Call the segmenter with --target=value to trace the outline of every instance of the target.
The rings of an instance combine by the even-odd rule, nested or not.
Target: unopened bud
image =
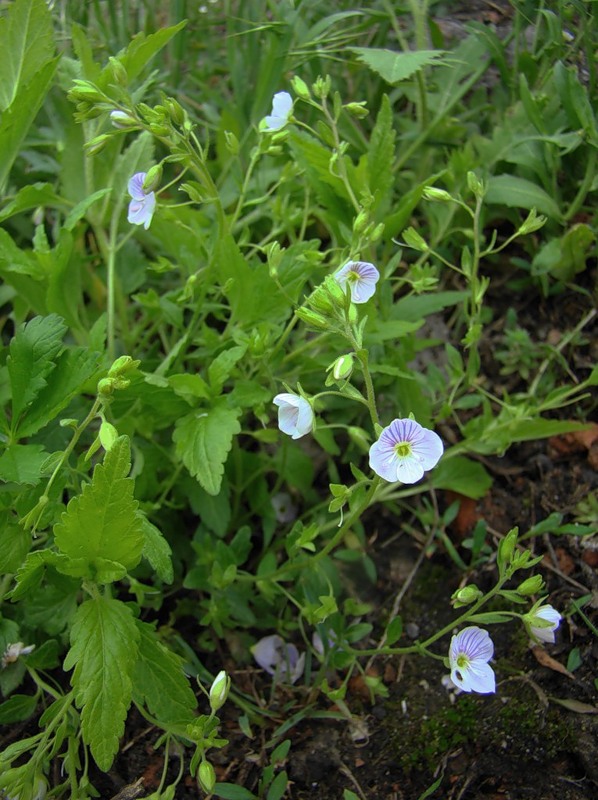
[[[473,171],[468,171],[467,176],[467,183],[470,190],[475,196],[479,198],[483,198],[486,190],[483,181],[480,180]]]
[[[136,120],[124,111],[116,109],[110,112],[110,121],[115,128],[122,130],[137,126],[138,124]]]
[[[126,86],[128,82],[128,75],[126,69],[123,64],[119,59],[114,57],[109,57],[109,64],[115,79],[121,86]]]
[[[107,134],[102,134],[95,137],[91,140],[85,144],[85,150],[88,156],[96,155],[102,151],[108,142],[111,138],[111,136]]]
[[[367,117],[370,111],[365,107],[366,105],[365,101],[361,102],[351,102],[344,105],[345,110],[350,114],[356,118],[361,119]]]
[[[105,420],[102,420],[98,435],[101,445],[107,453],[112,447],[118,436],[118,432],[113,425]]]
[[[456,608],[462,607],[468,605],[477,601],[483,594],[479,588],[474,584],[470,584],[458,590],[452,595],[451,600],[452,605]]]
[[[223,706],[227,699],[231,682],[230,678],[224,670],[221,670],[216,677],[212,684],[209,693],[210,706],[213,712],[217,711]]]
[[[341,356],[336,359],[331,366],[332,368],[332,375],[336,381],[347,380],[350,376],[353,370],[354,362],[353,354],[349,353]]]
[[[528,578],[519,585],[516,590],[518,594],[525,596],[529,596],[540,593],[544,587],[544,581],[540,575],[536,575]]]
[[[518,535],[518,528],[513,528],[500,542],[498,547],[497,560],[499,567],[505,567],[509,565],[512,559],[517,541]]]
[[[362,209],[358,214],[354,221],[353,226],[353,233],[359,234],[363,232],[367,226],[369,215],[368,211]]]
[[[426,200],[442,202],[449,202],[453,200],[452,196],[446,191],[432,186],[428,186],[423,189],[423,196]]]
[[[176,125],[183,125],[186,119],[186,113],[184,109],[178,101],[171,97],[169,97],[165,102],[165,106],[168,111],[171,118]]]
[[[231,155],[236,156],[239,152],[240,147],[238,139],[234,133],[230,131],[224,131],[225,143],[227,149]]]
[[[162,177],[163,168],[161,162],[159,164],[152,166],[147,173],[143,183],[143,190],[146,194],[155,190],[159,187]]]
[[[198,772],[198,781],[202,790],[208,794],[212,794],[216,783],[216,777],[214,769],[210,762],[203,760],[200,765]]]
[[[428,244],[426,242],[421,236],[412,226],[403,231],[402,238],[407,246],[419,251],[424,252],[429,250]]]
[[[107,397],[113,394],[114,388],[114,384],[113,379],[109,378],[100,379],[97,385],[97,392],[99,396]]]
[[[535,231],[543,227],[547,219],[544,215],[537,215],[535,208],[532,208],[527,217],[518,230],[518,235],[525,235]]]
[[[307,324],[319,330],[325,330],[330,329],[330,322],[323,316],[307,308],[300,308],[295,311],[297,317]]]
[[[313,94],[320,99],[325,99],[330,92],[331,86],[331,79],[329,75],[327,75],[326,78],[318,77],[312,87]]]
[[[116,359],[111,366],[108,372],[108,377],[119,377],[128,373],[136,369],[140,365],[140,360],[135,360],[131,357],[127,355],[123,355]]]
[[[302,99],[309,100],[311,96],[309,89],[306,83],[298,76],[294,76],[294,77],[291,81],[291,85],[296,95]]]

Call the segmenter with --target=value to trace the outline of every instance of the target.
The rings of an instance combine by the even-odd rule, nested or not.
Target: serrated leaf
[[[31,547],[31,535],[20,526],[8,511],[0,513],[0,529],[2,532],[0,536],[0,573],[15,573],[23,563]]]
[[[189,471],[209,494],[215,495],[219,493],[224,471],[224,465],[232,445],[233,436],[239,433],[241,429],[238,419],[241,410],[217,407],[206,411],[192,413],[177,421],[173,437],[177,453]]]
[[[31,184],[27,184],[21,188],[10,202],[6,204],[0,212],[0,223],[16,214],[43,206],[62,207],[66,202],[56,194],[51,184],[38,182]]]
[[[24,562],[18,570],[15,577],[16,585],[11,591],[9,595],[13,601],[20,599],[29,592],[38,587],[42,580],[47,566],[51,564],[55,564],[59,555],[48,549],[33,551],[27,555]]]
[[[22,445],[14,444],[9,446],[0,457],[0,480],[13,483],[34,486],[38,484],[43,474],[42,467],[48,458],[48,454],[42,445],[32,444]]]
[[[147,64],[160,50],[164,48],[173,37],[186,25],[188,21],[184,20],[173,26],[166,27],[146,36],[144,33],[139,33],[134,36],[124,52],[119,57],[128,74],[129,80],[135,79]]]
[[[17,433],[19,439],[31,436],[57,416],[60,411],[66,406],[98,368],[100,356],[97,352],[82,347],[66,349],[58,358],[49,383],[30,406],[19,425]]]
[[[37,281],[43,281],[45,277],[44,271],[33,254],[31,252],[23,250],[17,246],[6,230],[0,228],[0,274],[7,277],[13,274],[26,276],[30,276]]]
[[[151,713],[162,723],[183,725],[192,722],[194,717],[193,711],[197,706],[197,701],[183,670],[184,659],[171,651],[159,640],[153,626],[136,619],[136,623],[140,636],[139,654],[133,673],[135,699],[141,704],[145,704]]]
[[[378,203],[382,200],[394,182],[395,176],[389,165],[393,164],[395,156],[395,133],[392,122],[392,110],[386,93],[383,98],[373,131],[371,135],[367,159],[369,184],[370,191]]]
[[[246,351],[247,347],[238,345],[230,348],[222,352],[213,360],[208,369],[208,377],[212,391],[216,394],[220,393],[225,382],[238,362],[244,355]]]
[[[95,202],[111,192],[111,187],[99,189],[75,205],[67,215],[63,225],[66,230],[71,231],[74,229],[78,221],[84,217],[88,210]]]
[[[138,503],[134,498],[134,481],[128,476],[130,469],[130,450],[128,437],[120,436],[105,456],[103,464],[98,464],[94,470],[92,481],[84,486],[80,495],[71,499],[59,522],[54,527],[55,542],[61,552],[71,559],[81,559],[83,563],[101,571],[109,566],[105,562],[115,562],[128,570],[133,568],[140,562],[144,540],[141,518],[137,512]],[[111,573],[108,569],[105,578]]]
[[[138,657],[140,635],[129,607],[117,600],[98,595],[82,604],[78,609],[70,634],[71,647],[65,659],[64,670],[75,669],[70,682],[75,690],[76,703],[81,710],[81,729],[85,743],[89,745],[92,754],[99,768],[105,771],[109,769],[119,746],[119,740],[124,731],[124,724],[132,696],[132,673]]]
[[[12,426],[14,431],[23,412],[33,401],[47,384],[47,377],[55,367],[55,359],[63,346],[62,341],[67,329],[62,319],[58,315],[52,314],[46,317],[36,317],[19,328],[9,347],[10,353],[7,363],[12,392]]]
[[[162,581],[168,584],[172,584],[174,577],[171,557],[172,551],[167,541],[159,529],[155,526],[142,514],[141,518],[144,541],[142,554],[147,559]]]
[[[395,52],[387,49],[375,48],[351,47],[350,50],[364,63],[371,69],[382,77],[389,84],[394,85],[409,78],[423,67],[436,63],[444,56],[444,51],[436,50],[425,50],[402,52]]]
[[[490,204],[505,205],[509,207],[523,208],[529,210],[534,208],[541,213],[558,220],[562,216],[557,204],[552,197],[539,186],[526,179],[506,174],[491,176],[488,180],[487,191],[485,197],[485,201]]]

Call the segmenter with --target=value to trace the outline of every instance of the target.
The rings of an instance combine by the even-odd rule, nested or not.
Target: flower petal
[[[128,192],[133,199],[140,201],[145,200],[146,194],[143,190],[143,186],[147,173],[143,172],[138,172],[131,177],[128,183]]]

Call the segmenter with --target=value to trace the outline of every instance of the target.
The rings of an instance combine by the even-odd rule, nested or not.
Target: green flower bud
[[[165,102],[165,106],[173,122],[178,125],[183,125],[186,119],[186,113],[184,109],[176,99],[169,97]]]
[[[323,314],[329,314],[334,311],[334,307],[328,294],[325,290],[324,285],[320,285],[314,289],[307,299],[307,301],[314,310]]]
[[[306,83],[298,76],[294,76],[291,81],[291,85],[293,89],[295,94],[299,97],[305,100],[309,100],[311,96],[309,89]]]
[[[309,309],[304,308],[300,308],[295,311],[297,317],[307,324],[319,330],[329,330],[331,326],[329,321],[323,316]]]
[[[84,145],[85,151],[88,156],[92,156],[97,154],[101,152],[111,138],[111,136],[107,134],[102,134],[95,137]]]
[[[468,187],[473,194],[478,198],[483,198],[486,190],[484,183],[479,179],[473,171],[469,171],[467,174],[467,181]]]
[[[370,111],[365,107],[366,105],[365,101],[361,102],[351,102],[344,105],[345,110],[350,114],[356,118],[361,119],[367,117]]]
[[[426,242],[421,236],[412,226],[403,231],[402,236],[405,244],[409,247],[418,251],[425,252],[429,250],[428,244]]]
[[[99,396],[107,397],[113,394],[114,388],[114,381],[110,378],[104,378],[100,379],[97,385],[97,392]]]
[[[318,77],[315,82],[312,86],[312,90],[315,96],[321,99],[325,99],[330,92],[331,88],[331,79],[329,75],[327,75],[326,78]]]
[[[93,103],[102,101],[104,96],[91,82],[77,79],[73,81],[73,85],[68,94],[68,99],[74,102],[85,101]]]
[[[151,167],[147,173],[143,185],[143,192],[148,193],[154,191],[157,189],[161,181],[163,168],[161,163]]]
[[[344,290],[335,278],[331,275],[327,275],[324,282],[324,288],[330,298],[334,304],[344,309],[346,302],[346,295]]]
[[[540,593],[544,588],[544,583],[543,579],[539,574],[528,578],[519,585],[516,590],[518,594],[525,596],[529,596]]]
[[[202,790],[208,794],[212,794],[216,783],[216,777],[214,769],[210,762],[203,760],[200,765],[198,772],[198,781]]]
[[[224,131],[225,143],[227,149],[230,154],[234,156],[238,155],[240,147],[238,139],[235,134],[230,131]]]
[[[109,64],[113,75],[117,83],[125,87],[128,83],[128,75],[126,69],[121,61],[117,58],[113,57],[109,57]]]
[[[213,712],[217,711],[223,706],[227,699],[230,688],[231,682],[230,678],[224,670],[221,670],[216,677],[211,686],[209,693],[210,706]]]
[[[127,355],[124,355],[117,358],[113,363],[108,372],[108,377],[120,377],[136,369],[140,365],[140,360],[135,360],[131,357]]]
[[[385,230],[385,223],[379,223],[372,232],[370,236],[370,241],[373,243],[377,242],[383,235]]]
[[[453,200],[452,196],[444,190],[431,186],[426,186],[423,191],[423,196],[426,200],[442,202],[449,202]]]
[[[455,608],[459,608],[468,605],[477,601],[483,594],[479,588],[474,584],[470,584],[456,591],[451,598],[451,603]]]
[[[497,563],[501,569],[510,565],[516,546],[518,535],[518,528],[514,528],[499,542],[497,557]]]
[[[357,234],[363,233],[367,225],[369,217],[369,213],[363,208],[359,213],[355,219],[353,223],[353,232]]]
[[[118,437],[118,432],[113,425],[105,420],[102,420],[98,435],[101,445],[107,453],[111,448]]]
[[[354,365],[354,359],[353,354],[349,353],[338,357],[328,369],[328,370],[332,369],[332,375],[336,381],[347,380],[352,373]]]
[[[517,231],[518,235],[525,235],[535,231],[543,227],[546,222],[547,218],[542,215],[538,216],[535,208],[532,208],[528,216]]]

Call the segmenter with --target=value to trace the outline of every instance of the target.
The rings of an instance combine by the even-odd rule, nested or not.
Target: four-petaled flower
[[[267,131],[277,131],[283,128],[288,122],[293,106],[293,100],[290,94],[286,92],[278,92],[273,97],[271,115],[266,116],[263,121],[263,129]]]
[[[488,663],[494,652],[494,647],[488,632],[475,626],[471,626],[464,629],[452,638],[449,651],[449,661],[451,670],[450,677],[455,686],[466,692],[475,692],[483,694],[495,692],[495,675]]]
[[[128,222],[137,225],[143,225],[146,230],[149,228],[155,208],[156,202],[155,194],[153,191],[148,193],[144,192],[143,186],[147,173],[140,172],[133,175],[128,184],[128,191],[132,199],[129,205],[128,214]]]
[[[305,652],[300,655],[295,645],[287,643],[278,635],[274,634],[261,639],[251,647],[251,651],[258,665],[271,675],[275,676],[275,680],[295,683],[304,672]]]
[[[344,290],[348,284],[350,290],[352,302],[358,304],[365,303],[372,297],[375,292],[375,288],[380,276],[378,269],[372,264],[368,262],[354,261],[349,261],[334,275],[335,279]]]
[[[294,439],[298,439],[312,431],[314,418],[312,407],[309,402],[303,397],[289,393],[281,393],[274,397],[273,403],[279,407],[278,416],[278,425],[280,430],[289,435]]]
[[[395,419],[388,427],[384,428],[378,440],[370,447],[369,462],[372,470],[389,482],[400,481],[407,484],[415,483],[423,477],[424,471],[431,469],[436,465],[443,453],[443,445],[439,436],[434,432],[423,427],[413,419]]]
[[[549,643],[555,643],[555,636],[554,632],[560,624],[561,616],[551,605],[542,605],[536,609],[532,609],[528,614],[524,616],[524,620],[532,637],[538,641]]]

